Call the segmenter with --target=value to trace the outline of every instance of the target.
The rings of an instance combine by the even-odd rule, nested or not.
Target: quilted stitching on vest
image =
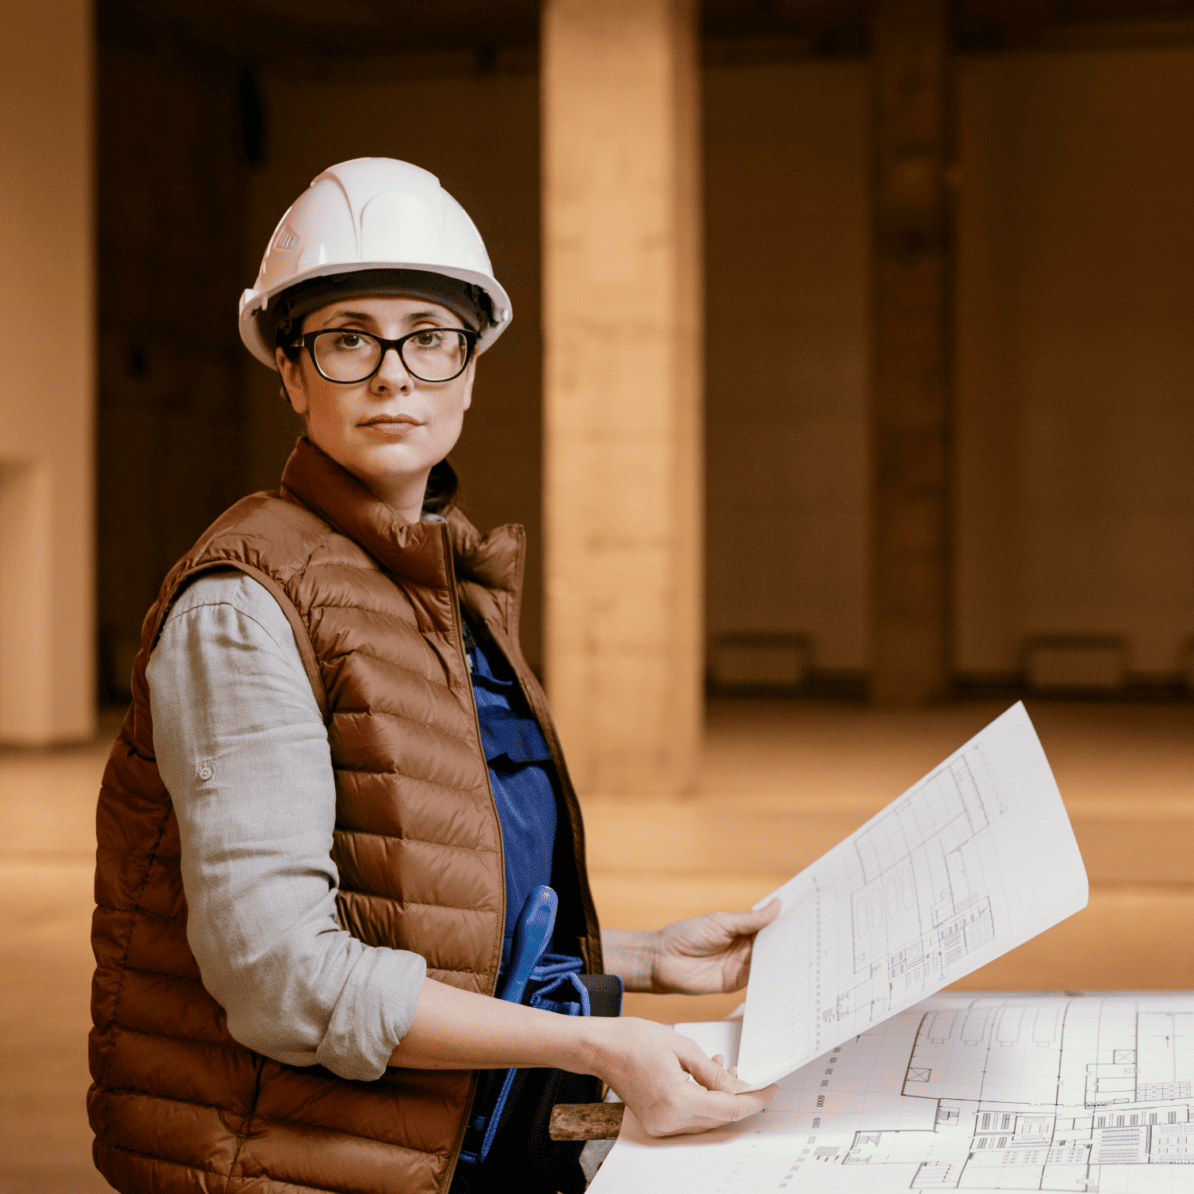
[[[186,939],[177,822],[155,764],[145,664],[170,605],[189,579],[216,566],[238,567],[268,586],[290,616],[327,724],[336,780],[337,813],[333,852],[342,882],[337,905],[343,926],[369,944],[416,950],[427,958],[430,976],[472,991],[492,993],[500,956],[504,912],[501,842],[459,637],[457,595],[489,628],[519,675],[557,761],[574,848],[572,866],[557,864],[563,912],[593,970],[601,969],[598,929],[585,874],[580,816],[541,691],[516,646],[522,541],[507,527],[484,539],[455,512],[448,523],[404,525],[316,447],[301,439],[284,472],[282,495],[253,494],[224,514],[168,575],[143,625],[130,708],[105,770],[98,807],[91,1086],[88,1099],[97,1167],[118,1191],[133,1192],[420,1194],[445,1188],[473,1092],[471,1073],[392,1070],[375,1082],[348,1082],[323,1069],[282,1066],[239,1045],[227,1033],[223,1011],[203,987]]]

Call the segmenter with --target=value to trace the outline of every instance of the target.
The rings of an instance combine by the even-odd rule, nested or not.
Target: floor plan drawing
[[[841,1157],[842,1165],[916,1165],[908,1188],[1079,1191],[1194,1189],[1194,1169],[1163,1171],[1154,1179],[1120,1171],[1126,1167],[1194,1165],[1194,1125],[1191,1121],[1191,1081],[1194,1074],[1194,1001],[1169,997],[1108,996],[1073,999],[977,1000],[967,1006],[927,1011],[920,1017],[900,1095],[925,1101],[932,1123],[927,1129],[940,1156],[928,1156],[918,1131],[858,1131]]]
[[[1088,890],[1085,870],[1048,763],[1023,706],[1017,704],[850,836],[778,890],[784,913],[759,934],[754,949],[742,1042],[741,1073],[759,1086],[782,1076],[819,1053],[946,986],[1085,906]]]
[[[814,1191],[830,1194],[886,1194],[897,1191],[1036,1191],[1102,1194],[1180,1194],[1194,1189],[1194,992],[1128,992],[1077,994],[940,994],[839,1045],[781,1081],[779,1094],[767,1111],[740,1125],[680,1141],[650,1141],[630,1122],[591,1189],[629,1194],[676,1189],[721,1194]],[[724,1023],[682,1027],[706,1048],[733,1049]]]
[[[990,775],[981,744],[974,744],[921,783],[918,788],[867,825],[852,839],[861,884],[851,892],[851,925],[854,986],[838,995],[835,1006],[822,1009],[822,1019],[843,1019],[870,1003],[878,1013],[885,1012],[893,997],[933,991],[955,974],[966,956],[980,954],[996,940],[996,921],[1006,922],[1002,877],[989,826],[1007,810]]]

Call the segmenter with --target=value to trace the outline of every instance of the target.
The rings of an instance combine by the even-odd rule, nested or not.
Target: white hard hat
[[[360,158],[332,166],[317,177],[281,218],[267,247],[254,287],[243,292],[238,308],[241,340],[257,359],[276,369],[272,321],[267,317],[274,299],[292,287],[315,279],[364,271],[401,270],[440,275],[480,289],[490,307],[477,344],[478,354],[491,345],[511,321],[510,297],[494,277],[491,264],[479,231],[459,203],[443,189],[435,175],[412,164],[388,158]]]

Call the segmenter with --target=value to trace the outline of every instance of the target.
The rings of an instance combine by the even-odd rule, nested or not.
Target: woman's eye
[[[335,344],[337,348],[348,349],[354,349],[360,346],[362,341],[362,337],[356,333],[350,332],[344,332],[335,338]]]
[[[417,334],[416,341],[419,348],[435,348],[440,346],[444,337],[442,332],[438,331],[427,331]]]

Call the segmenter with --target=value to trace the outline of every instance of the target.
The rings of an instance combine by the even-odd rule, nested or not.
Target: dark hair
[[[290,355],[306,315],[331,302],[355,297],[400,296],[425,299],[447,307],[469,328],[481,331],[495,323],[490,296],[482,287],[432,272],[413,269],[372,269],[309,279],[281,292],[259,313],[265,338]]]
[[[458,477],[448,460],[444,459],[433,466],[429,475],[422,507],[423,514],[446,516],[456,502],[459,486]]]

